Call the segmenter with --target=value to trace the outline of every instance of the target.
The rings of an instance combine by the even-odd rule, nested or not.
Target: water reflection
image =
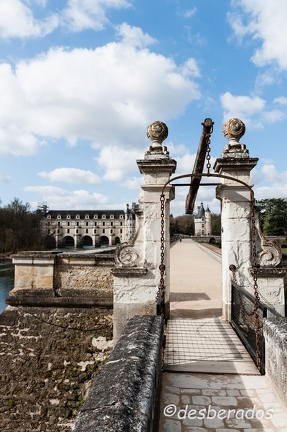
[[[5,300],[9,295],[10,290],[14,287],[14,267],[12,264],[11,260],[0,260],[0,313],[4,312],[2,311],[8,306],[5,302]]]

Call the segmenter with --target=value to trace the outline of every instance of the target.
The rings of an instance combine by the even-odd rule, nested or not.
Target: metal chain
[[[257,276],[258,266],[257,262],[256,243],[256,230],[255,221],[256,209],[254,196],[252,196],[250,201],[251,207],[251,226],[252,248],[252,273],[254,284],[254,312],[255,326],[256,348],[256,364],[258,369],[260,370],[261,366],[260,333],[260,326],[258,310],[259,309],[260,299],[258,291]]]
[[[207,165],[206,163],[207,171],[208,176],[210,173],[211,164],[210,161],[211,158],[210,153],[211,152],[210,143],[211,142],[210,139],[211,133],[207,133],[206,136],[206,155]]]
[[[165,270],[164,258],[165,240],[164,220],[165,214],[164,216],[165,208],[165,195],[161,194],[160,198],[161,208],[161,226],[160,249],[161,250],[160,257],[160,264],[159,268],[160,272],[160,278],[159,289],[158,289],[156,298],[157,302],[157,314],[162,316],[163,319],[165,319],[165,286],[164,282]]]

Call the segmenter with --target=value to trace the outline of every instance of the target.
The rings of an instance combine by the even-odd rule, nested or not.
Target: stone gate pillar
[[[160,264],[161,214],[160,196],[164,185],[175,171],[176,167],[176,161],[170,158],[166,147],[161,144],[168,135],[167,125],[158,121],[151,124],[147,130],[147,136],[153,143],[146,152],[143,159],[136,162],[143,177],[143,182],[139,199],[139,204],[133,208],[136,216],[136,224],[134,237],[117,248],[116,255],[116,264],[114,270],[114,342],[116,342],[127,322],[133,315],[151,314],[156,315],[156,299],[160,278],[159,266]],[[167,316],[169,313],[169,248],[170,244],[169,233],[170,202],[174,197],[174,188],[168,185],[165,190],[165,258],[166,274],[165,278],[167,310]]]
[[[249,272],[251,264],[251,231],[250,218],[251,214],[250,199],[250,190],[246,187],[235,181],[223,178],[216,191],[217,198],[221,201],[221,220],[222,268],[222,288],[223,316],[227,321],[231,321],[231,274],[229,266],[234,265],[236,269],[236,274],[238,285],[245,287],[249,292],[252,285],[252,278]],[[244,123],[237,119],[231,119],[223,126],[223,132],[229,142],[224,148],[221,158],[216,159],[214,168],[215,172],[219,174],[229,176],[244,182],[251,187],[250,180],[250,172],[257,165],[258,158],[251,158],[245,145],[239,142],[240,138],[244,135],[245,131]]]
[[[262,302],[278,314],[285,316],[284,278],[286,271],[281,265],[282,255],[280,248],[274,243],[266,239],[260,230],[258,213],[255,213],[255,252],[252,247],[250,189],[234,180],[222,178],[222,185],[217,187],[217,196],[221,201],[222,247],[222,283],[223,315],[227,322],[231,320],[231,275],[230,266],[233,266],[236,283],[250,293],[254,294],[254,283],[252,275],[252,266],[255,258],[257,266],[257,281],[259,296]],[[250,173],[257,163],[259,158],[251,158],[245,145],[238,142],[245,132],[245,124],[240,119],[231,119],[223,126],[223,132],[229,142],[224,148],[221,158],[216,159],[214,168],[215,172],[241,181],[250,186]]]

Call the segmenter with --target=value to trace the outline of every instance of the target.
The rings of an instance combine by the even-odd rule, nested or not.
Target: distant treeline
[[[20,250],[39,250],[43,249],[43,239],[40,226],[41,216],[41,212],[37,211],[31,211],[31,207],[29,203],[24,203],[18,198],[14,198],[9,205],[0,208],[0,253],[7,254],[14,253]]]
[[[274,198],[270,199],[258,200],[256,203],[259,214],[260,224],[263,234],[267,236],[287,236],[287,200],[280,198]],[[171,214],[170,221],[170,233],[172,237],[175,234],[194,235],[194,215],[186,215],[174,217]],[[216,214],[212,214],[211,219],[212,227],[211,232],[213,236],[221,235],[221,216]]]

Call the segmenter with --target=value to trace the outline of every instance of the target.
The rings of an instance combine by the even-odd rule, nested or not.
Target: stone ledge
[[[124,267],[116,267],[112,269],[112,274],[119,277],[126,276],[130,277],[135,276],[135,277],[138,276],[145,275],[147,272],[147,268],[134,267],[130,267],[126,266],[127,267],[122,266]]]
[[[264,320],[263,327],[263,332],[265,339],[265,364],[266,374],[284,404],[287,404],[287,355],[286,351],[287,339],[287,318],[283,317],[284,318],[277,318],[273,319],[269,318]]]
[[[126,326],[108,361],[102,370],[90,392],[88,397],[81,411],[76,420],[73,432],[90,432],[99,431],[104,432],[127,431],[134,432],[157,431],[159,394],[160,389],[163,333],[163,319],[158,316],[143,315],[133,317]]]
[[[100,297],[86,297],[82,296],[68,297],[38,297],[30,295],[24,296],[12,296],[8,297],[5,301],[8,305],[13,306],[23,306],[46,307],[66,307],[71,308],[78,307],[80,308],[93,307],[113,309],[113,300],[112,296]]]

